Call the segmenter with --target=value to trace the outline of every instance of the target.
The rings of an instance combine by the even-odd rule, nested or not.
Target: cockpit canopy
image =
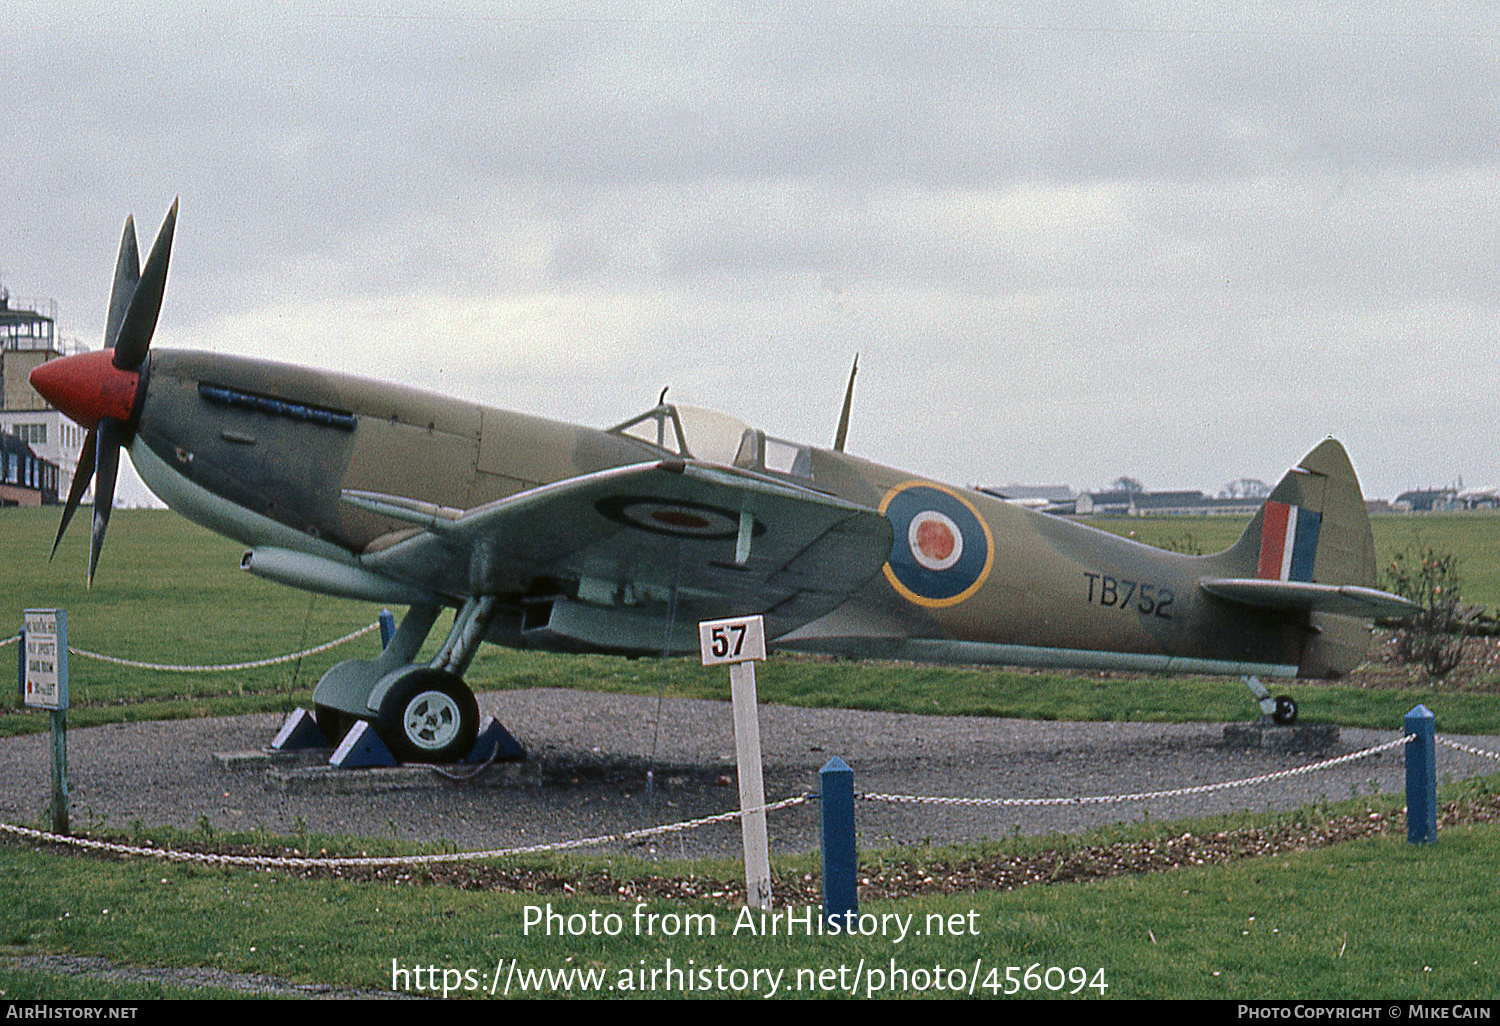
[[[611,433],[620,434],[645,443],[672,455],[756,471],[767,471],[808,479],[812,478],[811,447],[767,436],[739,419],[717,411],[679,404],[661,404],[651,410],[609,429]]]

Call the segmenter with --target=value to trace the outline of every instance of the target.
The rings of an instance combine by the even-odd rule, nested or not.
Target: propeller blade
[[[151,251],[123,318],[116,341],[113,365],[120,369],[133,369],[139,366],[146,356],[161,308],[178,206],[175,199]]]
[[[97,429],[95,484],[95,494],[91,532],[87,580],[90,587],[102,548],[103,541],[113,503],[120,450],[120,423],[112,418],[102,418]]]
[[[140,279],[140,274],[137,242],[132,215],[126,221],[113,281],[103,348],[114,348],[127,309]]]
[[[70,491],[48,562],[54,557],[61,540],[95,472],[95,457],[97,437],[97,429],[91,429],[87,433],[75,470]]]

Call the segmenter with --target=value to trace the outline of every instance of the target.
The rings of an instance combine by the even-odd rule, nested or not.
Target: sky
[[[1500,485],[1492,407],[1499,391],[1500,11],[1491,4],[1213,3],[561,2],[62,3],[0,0],[13,57],[0,63],[0,278],[15,297],[57,299],[60,333],[99,346],[122,221],[134,213],[144,253],[174,197],[182,204],[156,346],[249,355],[398,381],[502,407],[603,428],[668,399],[726,410],[777,436],[830,445],[853,354],[860,360],[848,451],[956,484],[1057,483],[1096,489],[1125,474],[1152,488],[1220,489],[1239,477],[1273,481],[1327,435],[1343,441],[1371,498],[1431,484]]]

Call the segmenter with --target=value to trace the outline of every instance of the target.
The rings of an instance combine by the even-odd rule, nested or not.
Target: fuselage
[[[1045,665],[1270,673],[1295,670],[1306,622],[1275,610],[1257,614],[1219,602],[1196,587],[1199,578],[1225,572],[1233,553],[1198,558],[1154,549],[1115,535],[838,452],[759,437],[746,451],[754,471],[884,512],[895,532],[891,560],[843,607],[781,638],[783,647],[848,654]],[[417,530],[342,500],[345,491],[385,494],[452,510],[470,509],[568,478],[675,455],[631,434],[563,423],[346,375],[216,354],[161,350],[150,357],[132,456],[147,483],[181,513],[252,548],[271,545],[357,566],[361,557]],[[443,594],[441,601],[459,604],[467,595]],[[787,458],[772,455],[777,446],[794,450]]]

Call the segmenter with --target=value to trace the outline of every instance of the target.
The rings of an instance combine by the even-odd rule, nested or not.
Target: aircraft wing
[[[363,567],[448,596],[509,595],[546,605],[556,631],[591,648],[661,648],[668,619],[686,649],[699,620],[761,613],[772,639],[833,609],[872,578],[889,556],[893,536],[889,521],[876,510],[761,475],[712,464],[673,460],[613,468],[532,489],[467,511],[446,509],[394,496],[345,491],[345,502],[419,526],[418,531],[359,557]],[[619,643],[638,635],[640,644]]]
[[[1204,591],[1223,599],[1245,605],[1269,608],[1326,612],[1368,619],[1404,617],[1418,611],[1419,607],[1401,596],[1367,587],[1252,578],[1238,579],[1203,579],[1200,584]]]

